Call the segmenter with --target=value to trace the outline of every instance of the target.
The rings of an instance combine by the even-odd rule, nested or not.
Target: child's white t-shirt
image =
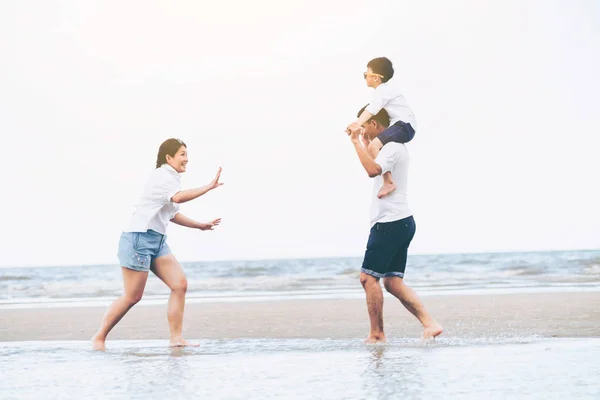
[[[374,115],[378,113],[383,108],[386,110],[390,117],[390,126],[399,121],[410,123],[413,129],[417,130],[416,119],[414,114],[407,104],[405,98],[401,93],[399,85],[392,79],[387,82],[381,84],[375,88],[373,98],[371,102],[366,108],[367,111]]]

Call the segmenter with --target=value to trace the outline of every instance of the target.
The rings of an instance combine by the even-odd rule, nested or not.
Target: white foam
[[[211,303],[259,302],[295,300],[326,299],[364,299],[364,293],[361,289],[348,290],[331,290],[268,292],[230,292],[205,294],[199,293],[190,293],[186,298],[186,304]],[[415,288],[421,297],[438,296],[490,295],[511,294],[560,293],[585,292],[600,292],[600,287],[596,286],[583,287],[579,286],[550,286],[548,287],[517,287],[439,290]],[[0,309],[66,308],[81,307],[106,307],[112,303],[115,297],[83,298],[74,298],[53,299],[45,298],[32,298],[3,300],[0,304]],[[146,306],[167,304],[168,295],[145,295],[137,306]],[[389,293],[384,292],[384,297],[391,298]]]

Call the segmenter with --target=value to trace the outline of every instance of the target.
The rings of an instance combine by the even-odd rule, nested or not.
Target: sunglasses
[[[368,75],[369,76],[379,76],[382,80],[384,77],[384,76],[380,74],[379,74],[364,72],[363,75],[364,79],[366,79]]]

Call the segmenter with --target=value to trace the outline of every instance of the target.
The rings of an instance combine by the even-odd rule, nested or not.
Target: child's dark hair
[[[185,143],[179,139],[171,138],[164,141],[161,145],[158,152],[156,163],[156,169],[167,163],[166,156],[169,155],[172,157],[174,157],[178,150],[183,146],[187,148]]]
[[[388,58],[384,57],[378,57],[380,58],[375,58],[368,62],[367,67],[371,69],[373,73],[378,74],[384,76],[381,79],[384,83],[388,81],[393,77],[394,73],[392,62]]]
[[[388,128],[390,123],[390,119],[389,115],[386,110],[382,108],[379,112],[370,118],[367,122],[374,120],[379,124],[386,128]],[[359,112],[358,111],[357,117],[358,119],[368,105],[367,103]]]

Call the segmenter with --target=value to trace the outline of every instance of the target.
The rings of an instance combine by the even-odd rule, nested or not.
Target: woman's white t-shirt
[[[150,229],[165,235],[168,223],[175,216],[179,210],[179,205],[171,201],[172,197],[181,190],[180,176],[178,172],[168,164],[164,164],[151,173],[143,191],[140,201],[134,212],[130,223],[125,232],[145,232]]]

